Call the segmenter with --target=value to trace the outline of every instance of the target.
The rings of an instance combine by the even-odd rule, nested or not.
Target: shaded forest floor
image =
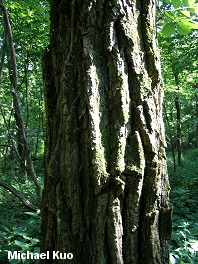
[[[198,264],[198,181],[198,149],[193,149],[183,153],[182,163],[175,172],[171,156],[168,155],[168,164],[171,189],[171,205],[174,209],[173,214],[173,231],[170,252],[171,250],[171,264]],[[0,259],[2,264],[12,263],[13,264],[22,263],[17,260],[12,260],[8,263],[7,252],[8,250],[25,252],[29,251],[33,253],[39,252],[40,238],[40,214],[29,212],[20,202],[16,197],[0,186]],[[26,188],[30,190],[30,186],[24,184],[23,188]],[[24,264],[33,263],[26,260]],[[39,263],[35,259],[34,264]]]
[[[170,252],[171,250],[171,264],[198,264],[198,149],[192,149],[183,153],[182,164],[176,168],[176,172],[174,172],[174,168],[172,158],[168,153],[168,162],[169,176],[171,188],[170,198],[171,200],[171,206],[173,206],[173,224],[172,222],[173,229],[171,245]]]
[[[23,262],[20,260],[8,260],[8,251],[18,251],[25,252],[29,251],[33,253],[39,253],[40,249],[40,227],[41,221],[40,212],[32,212],[22,204],[18,198],[2,187],[0,185],[0,263],[3,264],[9,264],[7,263],[16,264],[22,263],[27,264],[38,264],[40,260],[23,260]],[[13,162],[13,168],[15,164],[14,170],[4,167],[1,163],[0,171],[3,176],[2,180],[8,183],[10,183],[27,199],[36,206],[37,199],[33,184],[29,182],[24,172],[20,168],[20,166],[17,167],[15,160],[11,160],[9,164]],[[42,158],[36,162],[35,168],[37,175],[41,174],[42,170]]]

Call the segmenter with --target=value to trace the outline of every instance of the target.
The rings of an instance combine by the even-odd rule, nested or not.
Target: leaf
[[[40,243],[39,239],[35,238],[34,237],[31,241],[31,245],[36,245],[39,241]]]
[[[162,29],[162,33],[165,35],[163,36],[169,37],[174,33],[175,29],[175,23],[174,22],[170,22],[166,24],[165,24],[163,28]]]
[[[187,20],[182,20],[182,24],[183,23],[187,26],[192,29],[198,29],[198,23],[194,22],[191,22]]]
[[[14,233],[15,235],[19,235],[25,237],[23,236],[28,236],[28,234],[26,232],[20,231],[15,230]]]
[[[189,17],[190,17],[190,11],[184,10],[185,11],[180,11],[184,16]]]
[[[34,253],[40,253],[40,247],[34,247]]]
[[[191,203],[197,203],[198,201],[194,199],[189,199],[187,200],[186,201],[186,202]]]
[[[180,5],[180,0],[172,0],[172,5],[173,3],[174,8],[178,8]]]
[[[191,28],[182,22],[176,22],[177,24],[178,33],[182,35],[186,35],[190,33],[191,32]]]
[[[35,217],[36,215],[37,217],[37,214],[32,212],[24,212],[24,214],[30,215]]]
[[[192,243],[191,241],[191,247],[192,247],[194,251],[198,251],[198,242],[197,241],[193,241]]]
[[[24,247],[25,243],[21,241],[17,240],[14,241],[16,245],[20,246],[22,249]]]
[[[22,248],[23,252],[24,251],[30,250],[30,245],[25,242],[17,240],[14,240],[14,243]]]
[[[171,254],[170,255],[170,264],[175,264],[176,263],[175,260],[174,256]]]
[[[183,0],[183,4],[186,6],[189,6],[188,0]]]
[[[189,6],[192,6],[196,1],[197,0],[188,0]]]
[[[194,4],[196,0],[183,0],[183,4],[188,7],[190,7]]]
[[[174,15],[173,17],[172,13],[165,11],[164,14],[171,19],[174,20]]]
[[[9,232],[9,229],[5,226],[4,225],[0,225],[0,227]]]
[[[197,14],[198,14],[198,4],[194,4],[190,9],[191,11]]]

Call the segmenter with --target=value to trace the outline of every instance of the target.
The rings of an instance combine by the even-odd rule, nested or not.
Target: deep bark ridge
[[[163,84],[161,78],[159,56],[156,37],[154,1],[149,0],[129,1],[63,1],[51,0],[51,39],[49,50],[44,52],[43,65],[47,120],[47,136],[45,152],[45,182],[42,211],[43,218],[42,231],[43,238],[41,252],[57,250],[61,252],[73,252],[73,260],[42,260],[42,263],[90,263],[94,264],[117,263],[169,263],[169,244],[171,233],[171,209],[169,209],[169,185],[166,164],[164,130],[162,114]]]

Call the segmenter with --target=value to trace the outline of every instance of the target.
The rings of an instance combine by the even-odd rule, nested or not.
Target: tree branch
[[[25,206],[29,209],[33,211],[37,211],[39,208],[33,205],[18,191],[12,186],[5,182],[1,180],[0,181],[0,186],[4,187],[6,189],[12,193],[13,194],[20,199],[24,206]]]

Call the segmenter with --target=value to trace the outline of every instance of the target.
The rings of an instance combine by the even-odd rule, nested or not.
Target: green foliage
[[[191,147],[195,147],[196,145],[197,115],[196,108],[198,97],[197,82],[198,66],[197,39],[192,35],[182,36],[178,34],[176,37],[165,38],[160,32],[159,35],[159,43],[161,50],[162,76],[163,74],[165,95],[164,102],[164,119],[166,127],[166,132],[168,147],[171,147],[171,137],[175,148],[176,147],[177,135],[177,124],[176,115],[175,98],[178,97],[180,101],[181,115],[182,141],[182,147],[185,149]]]
[[[45,0],[41,1],[36,1],[32,0],[26,1],[21,0],[17,1],[9,1],[5,0],[5,5],[9,14],[13,35],[15,49],[17,58],[18,80],[18,86],[17,88],[22,109],[24,122],[29,145],[31,149],[31,154],[33,157],[35,170],[39,179],[42,181],[43,172],[42,168],[45,134],[45,117],[44,110],[43,87],[41,64],[41,54],[44,48],[48,45],[49,39],[49,1]],[[14,144],[22,159],[24,156],[24,151],[19,130],[17,126],[10,88],[10,56],[9,47],[6,38],[2,13],[0,11],[0,55],[2,71],[2,75],[0,87],[0,102],[2,106],[2,111],[0,115],[0,175],[2,179],[18,187],[18,190],[25,192],[23,184],[29,182],[27,173],[13,147]]]
[[[163,26],[162,31],[162,32],[165,36],[169,37],[174,33],[175,29],[175,23],[174,22],[170,22],[168,23],[167,23]]]
[[[174,209],[173,218],[173,231],[171,245],[171,254],[170,259],[172,264],[187,263],[193,264],[198,263],[198,222],[197,224],[198,214],[197,210],[198,204],[198,195],[197,191],[198,185],[198,178],[197,174],[198,168],[198,149],[193,149],[184,153],[182,165],[177,168],[177,172],[174,172],[172,164],[172,159],[168,156],[168,161],[169,175],[171,187],[171,202]]]
[[[18,92],[23,114],[27,136],[33,158],[34,167],[38,177],[42,179],[43,173],[42,169],[45,131],[45,122],[42,75],[41,66],[41,54],[43,50],[49,43],[49,1],[45,0],[39,1],[30,0],[26,1],[22,0],[15,1],[5,0],[4,3],[9,14],[13,35],[14,43],[17,59],[18,81]],[[10,54],[5,32],[4,27],[3,15],[0,11],[0,56],[2,72],[0,87],[0,102],[2,106],[2,111],[0,114],[0,178],[11,184],[29,200],[36,205],[36,196],[33,184],[30,180],[13,147],[13,143],[22,156],[21,148],[20,135],[16,123],[15,116],[10,89]],[[0,212],[1,216],[0,223],[0,259],[1,263],[8,263],[7,254],[7,250],[26,252],[27,250],[33,253],[39,252],[40,230],[40,213],[35,213],[27,212],[16,197],[11,194],[0,186]],[[17,260],[9,260],[11,264],[22,263]],[[23,263],[32,263],[26,261]]]
[[[168,146],[171,146],[170,137],[176,142],[176,112],[174,102],[176,95],[180,98],[181,105],[182,135],[183,148],[188,148],[196,146],[195,137],[197,127],[196,106],[198,65],[196,32],[189,34],[198,28],[197,20],[198,6],[195,0],[167,0],[159,1],[161,20],[157,26],[162,30],[158,32],[161,51],[163,74],[165,85],[165,102],[170,128],[169,133],[166,125]],[[49,41],[49,1],[20,0],[16,1],[4,1],[10,16],[17,58],[17,63],[19,79],[19,84],[18,88],[29,142],[35,160],[34,165],[38,176],[42,177],[42,162],[45,132],[45,124],[42,76],[41,67],[41,55],[43,48],[47,46]],[[177,167],[177,172],[173,170],[171,157],[169,160],[169,172],[171,184],[171,202],[174,207],[173,224],[173,233],[171,245],[171,263],[198,263],[198,230],[197,217],[198,196],[197,192],[198,182],[197,174],[198,168],[198,149],[193,149],[184,153],[182,166]],[[26,212],[11,194],[0,188],[1,217],[0,222],[0,257],[1,263],[7,263],[7,250],[26,252],[27,250],[35,253],[39,253],[40,229],[40,213]],[[13,150],[10,138],[2,114],[0,114],[0,138],[2,146],[0,148],[0,169],[1,177],[11,183],[31,201],[35,200],[33,185],[28,179],[26,174]],[[12,138],[17,147],[19,140],[10,91],[9,68],[9,53],[5,53],[3,75],[0,87],[0,101],[2,105],[5,119],[9,127]],[[0,56],[2,57],[5,40],[5,35],[2,15],[0,15]],[[21,263],[17,260],[10,260],[11,264]],[[174,76],[178,77],[177,84]],[[161,31],[166,37],[162,36]]]
[[[18,90],[22,107],[24,120],[26,125],[27,132],[30,137],[30,144],[34,145],[36,136],[39,132],[41,139],[43,131],[38,131],[44,121],[44,114],[42,74],[41,67],[41,54],[43,50],[49,43],[49,4],[47,0],[38,2],[32,1],[4,1],[10,17],[16,54],[17,58],[18,80]],[[12,107],[12,99],[10,91],[9,68],[9,51],[7,46],[6,54],[4,60],[3,74],[0,89],[0,100],[3,106],[4,113],[8,121],[9,117],[12,127],[12,131],[17,130],[14,126],[14,113]],[[3,46],[5,42],[5,34],[2,15],[0,17],[1,21],[0,25],[1,55],[3,54]],[[6,136],[5,130],[1,130],[4,135]]]
[[[1,263],[8,263],[8,262],[13,264],[20,263],[21,260],[8,260],[8,251],[18,251],[26,253],[28,250],[32,253],[39,253],[40,249],[40,212],[35,213],[29,212],[25,212],[25,210],[21,210],[20,206],[16,204],[14,205],[4,204],[4,207],[1,206],[0,211],[1,215],[0,226],[0,255]],[[32,263],[31,260],[25,260],[21,263]],[[37,261],[33,263],[38,263]]]
[[[194,29],[198,30],[198,25],[196,17],[198,13],[198,6],[196,2],[196,0],[170,0],[168,1],[164,1],[163,4],[160,0],[159,3],[160,9],[163,14],[162,28],[162,32],[166,37],[170,37],[172,35],[176,32],[177,32],[182,35],[186,35],[190,33]]]

